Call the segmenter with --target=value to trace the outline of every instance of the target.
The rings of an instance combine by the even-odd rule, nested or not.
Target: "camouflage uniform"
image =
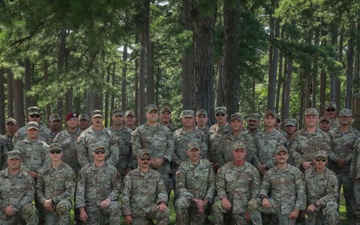
[[[317,218],[320,211],[327,221],[327,225],[338,225],[338,205],[336,201],[338,197],[338,183],[336,175],[329,169],[325,167],[325,172],[321,174],[316,174],[316,168],[309,168],[305,173],[305,178],[307,191],[308,205],[312,204],[314,202],[320,201],[321,205],[316,208],[315,212],[311,213],[307,212],[307,220],[309,225],[323,224]]]
[[[173,176],[171,170],[170,165],[174,152],[174,143],[172,134],[169,129],[165,126],[159,123],[154,127],[150,126],[146,123],[137,128],[132,134],[132,137],[131,141],[134,155],[139,155],[142,149],[148,149],[151,153],[152,158],[163,158],[164,160],[163,164],[158,168],[156,169],[162,176],[164,180],[167,191],[169,193],[171,192],[173,185]]]
[[[350,169],[350,176],[355,182],[353,187],[354,191],[355,198],[356,204],[355,211],[357,218],[358,225],[360,222],[360,138],[359,136],[355,142],[354,147],[354,149],[352,155],[352,157]]]
[[[77,157],[79,162],[82,167],[88,164],[93,162],[93,157],[91,153],[92,146],[96,143],[103,143],[106,147],[106,158],[107,158],[106,162],[110,164],[115,166],[119,159],[119,152],[118,139],[109,129],[104,127],[101,131],[97,131],[90,127],[82,132],[78,139],[77,146]]]
[[[77,154],[77,139],[80,135],[82,131],[78,129],[74,132],[70,132],[70,131],[66,129],[66,130],[59,132],[54,139],[54,143],[60,143],[62,146],[63,152],[62,161],[69,165],[74,171],[76,175],[77,174],[81,168],[81,167],[78,161]]]
[[[36,190],[38,201],[43,204],[47,199],[51,199],[56,209],[54,212],[50,212],[46,211],[45,216],[45,224],[49,224],[53,225],[57,224],[61,225],[65,225],[69,224],[70,216],[70,211],[72,207],[72,200],[74,196],[76,182],[75,174],[71,167],[65,163],[63,161],[56,170],[53,168],[51,162],[40,169],[39,173],[38,178],[36,186]]]
[[[76,208],[84,207],[88,215],[87,224],[93,225],[94,224],[104,224],[117,225],[120,223],[121,213],[120,206],[118,200],[121,189],[121,176],[114,166],[105,162],[104,166],[98,167],[94,164],[88,164],[80,170],[76,191]],[[105,209],[100,209],[100,203],[107,198],[111,200],[109,207]]]
[[[201,214],[197,212],[196,204],[192,200],[192,198],[197,198],[203,200],[207,200],[209,203],[213,201],[215,190],[215,175],[212,167],[210,162],[206,159],[201,159],[197,165],[193,165],[191,161],[188,160],[181,164],[176,174],[176,189],[178,192],[179,198],[175,202],[176,215],[183,219],[180,224],[177,217],[177,225],[183,224],[200,225],[204,224],[205,219],[207,215],[205,212]]]
[[[221,142],[224,136],[230,133],[231,133],[231,128],[228,122],[224,126],[220,126],[216,124],[210,127],[209,132],[209,158],[210,162],[214,163],[218,163],[217,160],[217,152],[220,147],[221,149]]]
[[[168,200],[168,195],[165,188],[164,182],[160,173],[156,171],[151,169],[147,172],[141,172],[138,168],[129,172],[125,177],[124,184],[124,188],[122,194],[122,205],[123,215],[131,215],[133,220],[133,225],[145,225],[148,218],[149,219],[156,219],[159,225],[167,225],[169,221],[169,208],[164,212],[159,212],[157,209],[158,204],[163,203],[167,204]]]
[[[257,197],[260,185],[260,176],[258,170],[254,166],[249,163],[245,161],[244,165],[240,167],[235,166],[233,162],[230,162],[219,168],[218,173],[216,177],[216,189],[217,193],[216,200],[212,207],[212,213],[214,220],[214,224],[223,224],[224,213],[228,213],[223,209],[221,199],[225,197],[230,201],[232,205],[231,214],[232,220],[232,224],[242,225],[248,224],[245,218],[246,213],[249,211],[248,206],[248,202],[253,199]],[[253,224],[255,224],[253,220]],[[261,222],[258,224],[262,224]]]
[[[38,130],[39,130],[38,138],[42,141],[48,144],[51,144],[52,142],[51,136],[51,132],[49,129],[45,127],[40,125]],[[13,138],[13,143],[15,146],[17,142],[22,140],[26,139],[27,135],[27,127],[25,126],[23,127],[22,127],[16,132],[14,137]]]
[[[6,153],[12,150],[13,150],[14,146],[13,141],[12,143],[13,136],[10,136],[7,134],[0,136],[0,155],[1,153],[0,162],[0,169],[4,169],[7,168],[6,159]]]

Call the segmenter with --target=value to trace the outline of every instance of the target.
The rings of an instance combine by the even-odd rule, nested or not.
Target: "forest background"
[[[130,109],[135,111],[140,124],[144,122],[144,108],[147,104],[170,105],[173,109],[174,122],[178,123],[182,109],[204,109],[208,111],[211,125],[214,119],[214,106],[225,105],[231,114],[240,110],[244,115],[255,111],[261,114],[267,109],[273,109],[281,114],[282,119],[291,117],[302,121],[303,111],[309,107],[316,107],[322,114],[326,101],[333,101],[341,108],[352,108],[360,119],[360,81],[359,77],[360,65],[360,1],[352,0],[198,0],[166,1],[134,0],[2,0],[0,4],[0,131],[4,134],[5,118],[16,117],[20,126],[24,125],[27,107],[36,105],[43,109],[46,117],[56,112],[62,116],[71,111],[90,113],[94,109],[102,109],[106,116],[105,125],[109,125],[111,110],[115,108]]]

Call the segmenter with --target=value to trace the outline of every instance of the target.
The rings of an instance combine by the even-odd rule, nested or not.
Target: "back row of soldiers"
[[[285,120],[287,135],[275,128],[282,122],[273,111],[266,111],[264,115],[264,130],[259,130],[260,116],[254,112],[246,117],[248,129],[243,129],[244,117],[239,113],[231,114],[229,124],[227,118],[227,111],[225,107],[215,107],[215,114],[217,123],[209,128],[207,124],[207,114],[205,110],[199,110],[195,113],[191,110],[184,110],[181,119],[183,127],[176,129],[171,125],[171,109],[163,106],[159,111],[156,105],[149,104],[145,109],[146,123],[140,126],[133,131],[124,125],[124,120],[129,117],[129,111],[125,114],[117,109],[112,112],[113,125],[110,129],[103,127],[103,117],[100,110],[93,110],[91,118],[92,125],[83,132],[79,127],[82,120],[90,121],[88,115],[71,112],[66,115],[67,130],[59,132],[51,141],[51,131],[40,125],[41,111],[36,107],[30,107],[27,126],[19,129],[14,135],[9,128],[17,125],[14,119],[6,120],[7,132],[3,139],[2,155],[13,148],[21,153],[22,167],[37,183],[39,171],[43,170],[51,157],[46,156],[52,142],[60,144],[57,148],[62,150],[62,160],[72,168],[78,176],[78,180],[91,175],[89,166],[94,164],[97,150],[104,152],[106,164],[114,166],[120,174],[119,179],[114,171],[113,175],[117,181],[123,179],[129,182],[124,184],[124,193],[130,194],[133,187],[128,184],[138,180],[146,180],[146,176],[141,171],[134,173],[128,173],[138,166],[146,167],[147,160],[152,168],[160,174],[160,180],[154,175],[157,185],[161,180],[169,195],[176,179],[175,193],[178,224],[183,224],[187,217],[183,209],[190,205],[184,199],[189,199],[203,215],[205,210],[214,200],[214,194],[201,192],[202,197],[198,196],[191,190],[184,190],[188,184],[180,183],[182,171],[190,172],[194,164],[186,162],[192,155],[200,154],[205,161],[192,160],[205,166],[200,170],[195,170],[195,177],[192,190],[205,187],[200,181],[205,180],[211,183],[211,172],[205,173],[210,168],[223,173],[226,181],[234,181],[234,177],[244,178],[240,171],[232,176],[232,171],[223,172],[228,164],[235,163],[234,155],[241,154],[241,149],[245,150],[247,165],[252,176],[259,172],[263,176],[278,164],[277,155],[283,152],[290,153],[290,163],[304,171],[314,168],[314,159],[323,158],[327,161],[327,154],[330,160],[329,166],[338,176],[339,186],[343,183],[349,221],[355,224],[356,216],[356,202],[352,195],[360,192],[353,192],[353,181],[357,180],[359,167],[357,163],[359,144],[356,140],[359,133],[350,126],[352,115],[351,109],[340,110],[338,121],[326,116],[327,121],[333,124],[333,128],[328,134],[318,128],[319,116],[316,109],[310,108],[305,111],[305,128],[296,132],[296,122],[293,118]],[[264,205],[266,194],[260,195],[253,190],[252,194],[245,184],[240,189],[247,192],[247,201],[261,198],[260,203],[249,202],[249,208],[254,209],[251,215],[244,214],[244,218],[235,216],[233,219],[245,222],[251,220],[253,224],[261,224],[255,205]],[[222,203],[220,212],[230,211],[249,212],[243,198],[237,207]],[[90,206],[80,204],[75,207],[80,209],[79,220],[87,221],[85,208],[92,210]],[[160,190],[160,205],[162,216],[169,210],[163,206],[169,201]],[[234,197],[239,188],[232,184],[230,193],[225,186],[225,194],[232,194],[231,203],[236,204]],[[145,200],[152,183],[143,182],[144,189],[138,188]],[[336,105],[329,102],[325,111],[336,115]],[[98,206],[97,210],[110,207],[110,202],[95,202]],[[128,209],[123,209],[126,222],[133,221]],[[57,123],[61,121],[59,117],[52,115],[49,121]],[[148,214],[152,207],[143,206],[142,211]],[[34,199],[40,203],[38,209],[41,215],[41,203],[47,212],[44,202]],[[222,199],[225,195],[218,190],[216,199]],[[167,127],[158,122],[159,113]],[[218,174],[217,190],[220,186],[221,176]],[[32,136],[32,129],[39,134]],[[14,148],[11,143],[11,133],[13,137]],[[257,183],[251,178],[251,186]],[[110,200],[114,201],[117,197],[111,196]],[[216,189],[210,185],[207,190]],[[7,166],[3,159],[3,169]],[[322,208],[319,202],[315,207]],[[130,112],[130,117],[134,118],[134,114]],[[286,151],[280,146],[287,146]],[[305,210],[304,206],[297,210]],[[309,198],[308,205],[312,204]],[[359,183],[355,182],[355,188]],[[219,224],[221,219],[216,220]]]

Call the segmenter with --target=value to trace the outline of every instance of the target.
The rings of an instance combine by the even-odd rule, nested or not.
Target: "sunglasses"
[[[280,123],[282,121],[280,119],[276,119],[276,123]]]
[[[53,150],[49,152],[52,154],[59,154],[63,151],[59,150]]]
[[[316,159],[317,163],[318,162],[322,161],[320,162],[326,162],[326,159]]]
[[[98,150],[100,151],[95,151],[95,154],[105,154],[105,150]]]
[[[216,117],[224,117],[226,115],[223,113],[218,113],[217,112]]]
[[[331,108],[330,108],[325,111],[332,112],[337,111],[335,109]]]
[[[146,161],[144,160],[149,161],[152,159],[150,158],[141,158],[140,157],[141,161]]]
[[[41,115],[33,114],[35,115],[30,115],[31,118],[39,118],[40,116]]]

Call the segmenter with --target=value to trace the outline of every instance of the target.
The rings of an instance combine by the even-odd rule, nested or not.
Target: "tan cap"
[[[200,150],[200,146],[199,142],[190,141],[187,146],[187,149],[190,150],[194,149],[195,148]]]
[[[38,130],[39,128],[39,124],[36,122],[29,122],[28,124],[27,122],[26,128],[27,126],[27,130],[34,129]]]
[[[151,158],[151,154],[149,150],[147,149],[142,149],[138,156],[138,157],[142,157],[146,154],[148,154]]]
[[[9,118],[7,119],[5,124],[8,125],[9,123],[13,123],[15,126],[17,123],[17,121],[13,118]]]
[[[84,119],[88,121],[89,121],[89,116],[87,114],[83,113],[81,114],[79,114],[78,119],[79,121]]]
[[[105,143],[101,142],[97,142],[93,144],[92,143],[91,149],[93,152],[99,149],[104,149],[105,151],[107,147]]]
[[[284,152],[288,153],[288,149],[283,145],[278,145],[275,150],[275,154],[277,154],[283,151]]]
[[[276,115],[275,111],[271,110],[267,110],[264,115],[264,117],[267,117],[269,115],[273,115],[276,119]]]
[[[22,160],[20,159],[22,159],[22,155],[20,151],[18,150],[12,150],[8,152],[7,155],[7,159],[14,159],[14,158]]]
[[[120,115],[123,116],[124,114],[123,110],[119,109],[114,109],[112,112],[112,116]]]
[[[92,117],[103,117],[102,111],[97,109],[98,110],[93,110],[91,113]]]
[[[314,115],[318,116],[319,115],[316,109],[314,108],[309,108],[305,110],[305,116],[310,115]]]
[[[215,114],[218,113],[222,113],[226,114],[227,112],[227,108],[224,106],[219,106],[215,108]]]
[[[339,117],[352,117],[352,110],[350,109],[341,109],[339,112]]]
[[[196,116],[203,115],[208,116],[207,112],[205,112],[207,111],[203,109],[200,109],[196,112]]]
[[[326,151],[320,150],[322,151],[318,151],[316,154],[315,159],[321,157],[325,159],[327,159],[327,155]]]
[[[160,109],[160,113],[167,112],[171,113],[172,111],[170,107],[168,106],[162,106]]]
[[[243,121],[243,117],[241,113],[239,112],[237,112],[233,114],[230,116],[230,121],[232,121],[236,119],[240,121]]]
[[[135,117],[135,112],[131,111],[132,110],[127,110],[125,113],[125,117],[128,117],[129,115]]]
[[[337,107],[335,102],[328,102],[325,106],[325,108],[326,110],[330,108],[334,108],[336,111]]]
[[[231,148],[233,151],[239,149],[245,149],[245,143],[241,141],[236,141],[238,142],[233,143],[231,147]]]
[[[28,114],[31,115],[41,115],[41,111],[40,108],[39,108],[36,106],[32,106],[28,108]]]
[[[59,114],[51,114],[49,117],[49,121],[53,122],[54,121],[59,120],[57,121],[61,121],[61,118]]]
[[[158,112],[158,107],[154,104],[150,104],[145,107],[145,112],[148,113],[149,113],[149,112],[154,110]]]

